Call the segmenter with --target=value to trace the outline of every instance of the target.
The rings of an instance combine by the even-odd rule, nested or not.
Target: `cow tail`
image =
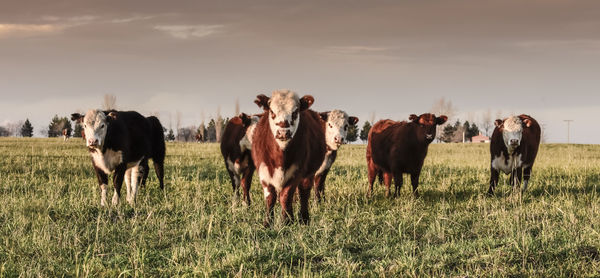
[[[157,117],[151,116],[147,118],[149,122],[151,127],[152,153],[152,158],[154,163],[163,164],[165,157],[166,147],[164,138],[163,127]]]

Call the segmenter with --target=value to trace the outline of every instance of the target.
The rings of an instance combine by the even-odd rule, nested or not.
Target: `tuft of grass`
[[[412,198],[408,176],[399,198],[385,199],[382,185],[375,184],[373,198],[366,198],[367,180],[364,145],[347,145],[342,148],[328,178],[324,203],[318,204],[311,199],[311,224],[306,226],[295,223],[286,227],[277,221],[273,228],[263,229],[264,204],[261,189],[255,177],[251,190],[252,206],[246,207],[234,200],[228,175],[216,144],[167,143],[166,190],[162,193],[152,172],[147,186],[141,190],[135,209],[123,201],[118,207],[99,207],[99,192],[90,160],[81,140],[0,138],[0,199],[0,276],[212,276],[588,276],[600,276],[600,145],[542,145],[534,168],[529,190],[523,196],[510,189],[506,175],[502,178],[495,197],[486,197],[489,175],[489,144],[431,144],[420,181],[420,198]]]

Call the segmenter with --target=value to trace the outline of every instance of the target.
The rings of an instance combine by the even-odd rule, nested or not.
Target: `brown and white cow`
[[[308,223],[309,219],[308,202],[315,172],[320,168],[326,152],[325,135],[321,127],[319,114],[307,109],[314,103],[314,98],[308,94],[300,98],[294,92],[287,90],[278,90],[273,92],[271,98],[264,95],[258,95],[255,103],[265,110],[257,124],[252,137],[252,157],[256,166],[263,189],[266,205],[265,226],[269,226],[272,222],[274,206],[278,196],[281,204],[283,222],[288,223],[294,219],[292,207],[295,189],[299,188],[300,202],[300,218],[303,223]],[[302,181],[309,178],[308,182]]]
[[[319,113],[322,119],[321,125],[324,131],[327,149],[325,157],[320,167],[315,174],[314,181],[315,197],[320,202],[324,194],[325,182],[327,175],[337,156],[337,151],[340,146],[345,143],[348,130],[350,125],[354,125],[360,120],[356,117],[350,116],[345,112],[340,110],[331,110],[333,111]]]
[[[70,130],[66,128],[65,128],[62,130],[63,140],[66,141],[70,138],[71,134],[70,135]]]
[[[532,169],[538,150],[540,142],[541,129],[537,121],[528,115],[523,114],[518,116],[512,116],[503,120],[498,119],[494,122],[496,126],[493,132],[490,145],[491,161],[491,169],[490,186],[487,194],[492,195],[499,179],[499,170],[507,174],[511,174],[510,182],[512,186],[518,186],[523,178],[523,192],[527,189]]]
[[[398,195],[403,183],[402,173],[407,173],[411,175],[411,182],[413,189],[413,193],[417,198],[418,194],[417,188],[421,171],[428,149],[429,144],[433,141],[436,135],[436,127],[446,122],[448,118],[444,115],[437,117],[433,114],[426,113],[419,116],[411,114],[408,121],[399,122],[391,120],[382,120],[377,122],[371,129],[369,133],[366,155],[368,167],[368,176],[369,182],[368,195],[372,195],[372,189],[375,178],[378,176],[380,181],[384,183],[386,187],[386,197],[390,195],[390,186],[393,178],[395,181],[395,191],[394,196]]]
[[[250,205],[250,197],[249,193],[253,175],[255,168],[251,152],[251,141],[253,131],[259,118],[258,116],[250,116],[243,113],[229,120],[223,132],[220,146],[227,170],[231,179],[234,195],[239,198],[239,188],[241,184],[243,191],[243,199],[246,205]]]

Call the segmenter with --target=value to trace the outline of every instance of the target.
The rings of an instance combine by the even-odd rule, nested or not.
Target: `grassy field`
[[[232,189],[216,144],[169,143],[167,147],[166,174],[166,192],[160,192],[153,171],[148,186],[141,190],[135,209],[123,201],[118,207],[104,208],[99,207],[99,192],[89,157],[81,140],[75,139],[65,143],[60,139],[2,139],[0,145],[0,277],[23,276],[166,276],[386,276],[600,276],[600,146],[580,145],[543,145],[535,165],[529,191],[521,197],[507,185],[507,176],[502,177],[495,197],[486,197],[489,175],[488,145],[431,145],[421,178],[420,199],[412,198],[407,176],[400,197],[393,199],[384,199],[384,187],[376,183],[373,199],[366,199],[367,179],[363,145],[343,146],[326,186],[326,201],[319,205],[311,199],[311,225],[294,224],[285,226],[277,221],[273,228],[263,228],[264,205],[256,177],[251,192],[252,206],[232,205]]]

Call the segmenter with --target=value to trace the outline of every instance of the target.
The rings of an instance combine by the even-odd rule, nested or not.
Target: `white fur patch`
[[[94,165],[100,169],[107,174],[111,174],[118,165],[122,163],[123,159],[122,152],[120,151],[115,151],[111,149],[107,149],[105,153],[101,153],[99,149],[95,149],[97,150],[91,153]]]
[[[289,131],[292,139],[297,130],[300,119],[300,114],[298,110],[299,106],[299,98],[293,91],[287,90],[277,90],[272,93],[272,97],[270,98],[269,107],[271,111],[268,116],[269,118],[269,123],[271,131],[274,137],[277,137],[277,133]],[[280,149],[284,150],[287,146],[290,140],[284,141],[276,139],[277,144],[279,145]],[[284,128],[277,126],[277,123],[285,122],[286,120],[291,126]],[[292,115],[294,112],[298,113],[294,121]],[[274,119],[270,114],[271,112],[275,114]]]
[[[252,116],[252,122],[250,126],[246,129],[246,133],[244,137],[240,140],[240,147],[242,152],[253,149],[252,148],[252,140],[255,128],[256,128],[257,123],[260,118],[256,116]]]
[[[330,150],[328,150],[325,156],[325,158],[322,164],[315,174],[316,175],[318,175],[322,173],[326,170],[330,169],[333,163],[332,155],[332,151]]]
[[[101,190],[101,206],[106,206],[107,192],[107,185],[105,184],[103,184],[100,186]]]
[[[268,198],[266,197],[270,196],[270,192],[267,187],[263,187],[264,197],[264,198]]]
[[[496,156],[492,161],[492,167],[507,174],[511,173],[513,169],[526,166],[522,163],[521,159],[521,155],[511,155],[508,160],[509,161],[506,160],[503,153],[501,153],[500,156]]]
[[[344,111],[338,110],[333,110],[328,113],[326,126],[325,133],[326,142],[330,149],[337,150],[339,146],[339,144],[335,142],[336,137],[343,142],[346,140],[347,133],[348,119],[348,115]]]
[[[258,171],[261,182],[266,184],[271,185],[275,188],[278,193],[282,190],[283,186],[294,176],[298,168],[298,166],[294,164],[290,168],[285,171],[280,167],[274,169],[273,175],[271,176],[268,168],[265,163],[261,163]]]
[[[99,148],[103,146],[105,139],[107,131],[108,124],[105,113],[100,110],[89,110],[84,117],[83,123],[85,136],[86,136],[86,146],[90,147],[89,142],[94,140],[98,140]]]

